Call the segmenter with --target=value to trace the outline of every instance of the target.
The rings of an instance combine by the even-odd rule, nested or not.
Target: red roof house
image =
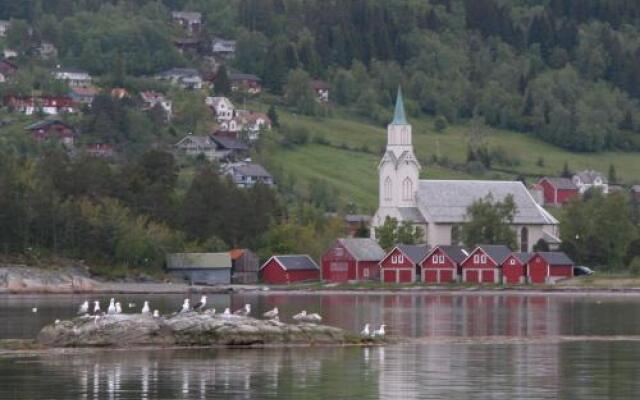
[[[545,205],[559,206],[563,205],[573,198],[579,196],[579,189],[571,179],[555,177],[545,177],[540,180],[539,185],[542,186],[544,194],[544,201]]]
[[[525,252],[516,253],[514,252],[507,257],[502,263],[501,267],[502,269],[503,283],[512,285],[515,284],[521,284],[526,283],[526,270],[528,261],[530,257],[530,254]]]
[[[74,129],[69,125],[57,119],[47,120],[39,121],[28,126],[25,129],[31,134],[32,138],[38,141],[43,141],[53,139],[58,140],[67,145],[73,145],[75,136]]]
[[[501,278],[500,274],[501,272],[500,267],[505,259],[511,254],[511,250],[507,246],[501,245],[483,245],[477,247],[461,264],[462,278],[462,282],[477,283],[499,283]]]
[[[320,80],[316,79],[311,81],[311,87],[316,94],[317,101],[325,102],[329,102],[329,96],[330,86],[327,82]]]
[[[573,277],[573,272],[574,262],[563,252],[536,252],[530,259],[528,263],[527,274],[530,283],[535,284],[553,283],[558,280]]]
[[[380,262],[380,273],[382,282],[389,283],[412,283],[420,280],[419,278],[420,274],[419,263],[424,258],[428,251],[427,245],[396,245]]]
[[[268,284],[289,284],[293,282],[320,280],[320,271],[318,266],[309,255],[277,255],[272,257],[260,267],[259,274],[262,281]]]
[[[426,283],[452,283],[458,280],[460,265],[467,257],[468,253],[463,247],[457,246],[436,246],[421,260],[420,265],[422,269],[422,281]]]
[[[384,251],[375,240],[368,238],[347,238],[345,239],[339,239],[326,251],[322,257],[322,279],[326,281],[337,282],[346,282],[352,280],[379,280],[379,264],[385,255]]]

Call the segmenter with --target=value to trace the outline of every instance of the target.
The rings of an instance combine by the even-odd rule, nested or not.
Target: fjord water
[[[624,295],[512,294],[327,294],[259,294],[210,296],[215,309],[238,308],[249,301],[258,314],[277,305],[285,318],[302,309],[321,313],[328,324],[358,332],[365,323],[387,323],[392,333],[411,338],[407,343],[374,348],[308,348],[224,350],[104,350],[0,359],[0,399],[211,399],[566,399],[635,399],[640,397],[640,299]],[[42,326],[55,320],[73,316],[85,296],[0,296],[0,338],[33,338]],[[144,299],[151,299],[151,306],[165,313],[178,309],[184,296],[118,296],[128,312],[138,311]],[[99,298],[105,305],[108,296]],[[130,310],[127,303],[136,303]]]

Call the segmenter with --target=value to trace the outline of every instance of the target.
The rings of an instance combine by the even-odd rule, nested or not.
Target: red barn
[[[503,282],[505,284],[521,284],[526,283],[526,267],[531,253],[522,253],[512,253],[503,261],[501,266],[502,270]]]
[[[539,184],[543,189],[545,205],[549,205],[556,206],[563,205],[569,201],[572,198],[579,196],[579,190],[572,180],[567,178],[549,177],[545,177],[540,180]]]
[[[384,251],[375,240],[368,238],[346,238],[339,239],[326,251],[322,257],[322,279],[326,281],[337,282],[344,282],[354,280],[358,281],[365,280],[379,280],[379,263],[385,255]]]
[[[501,245],[480,245],[461,263],[462,278],[462,282],[479,283],[500,283],[500,267],[503,261],[511,254],[511,250],[507,246]]]
[[[398,245],[391,250],[380,262],[380,269],[381,281],[387,283],[411,283],[419,281],[420,271],[419,263],[424,258],[428,251],[427,245]]]
[[[422,281],[426,283],[452,283],[458,280],[460,264],[467,258],[468,253],[463,247],[457,246],[437,246],[428,253],[421,262],[422,274]]]
[[[272,257],[260,267],[259,273],[262,281],[268,284],[289,284],[294,282],[320,280],[320,271],[318,266],[309,255],[278,255]]]
[[[533,284],[537,284],[552,283],[561,279],[573,277],[573,272],[574,262],[563,252],[538,252],[533,254],[528,263],[528,274],[529,282]]]

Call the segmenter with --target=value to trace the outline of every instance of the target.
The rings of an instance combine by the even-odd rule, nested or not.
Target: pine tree
[[[223,95],[227,96],[231,94],[231,86],[226,66],[222,64],[218,69],[215,81],[215,89],[217,93]]]
[[[267,115],[271,121],[272,126],[276,128],[280,126],[279,122],[279,118],[276,109],[276,107],[272,104],[269,108],[267,114]]]
[[[608,172],[608,180],[610,184],[614,184],[617,183],[617,175],[615,167],[613,164],[610,164]]]

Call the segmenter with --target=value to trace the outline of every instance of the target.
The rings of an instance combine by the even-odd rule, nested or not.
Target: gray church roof
[[[518,181],[489,181],[467,180],[419,180],[417,199],[419,208],[424,212],[427,221],[437,223],[460,223],[465,222],[468,207],[475,201],[483,198],[491,193],[495,201],[503,201],[507,195],[512,194],[517,208],[514,220],[514,224],[537,224],[542,225],[557,224],[558,222],[555,218],[540,206],[536,202],[522,183]]]
[[[424,217],[420,211],[417,207],[399,207],[397,209],[401,216],[403,221],[412,221],[415,223],[424,223],[425,221]]]

